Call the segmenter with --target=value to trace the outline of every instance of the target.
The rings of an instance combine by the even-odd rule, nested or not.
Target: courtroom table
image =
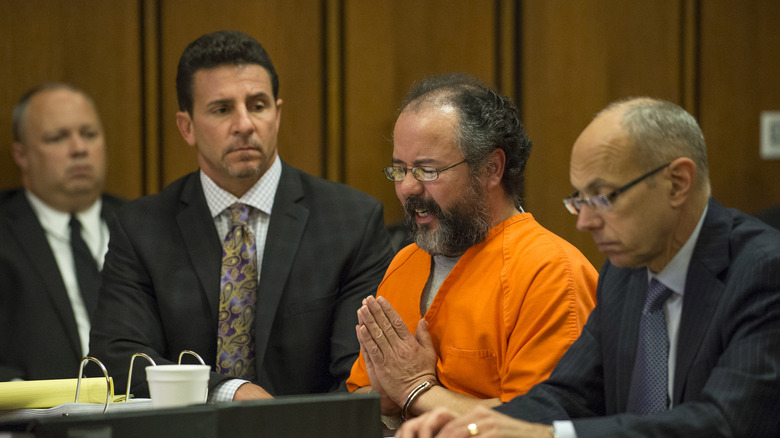
[[[379,438],[383,435],[380,417],[380,404],[378,394],[320,394],[314,395],[280,397],[276,399],[199,405],[187,407],[150,410],[132,410],[114,413],[45,417],[0,423],[0,437],[72,438],[177,437],[228,437],[232,438],[253,437],[328,438]]]

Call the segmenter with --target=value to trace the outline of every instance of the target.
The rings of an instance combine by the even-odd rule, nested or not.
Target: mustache
[[[237,150],[242,149],[250,149],[254,150],[261,151],[261,146],[258,141],[251,140],[244,142],[236,142],[229,145],[226,149],[223,155],[226,155]]]
[[[424,210],[437,217],[441,217],[443,211],[439,205],[432,199],[425,199],[417,195],[408,197],[404,204],[404,208],[407,215],[415,216],[416,210]]]

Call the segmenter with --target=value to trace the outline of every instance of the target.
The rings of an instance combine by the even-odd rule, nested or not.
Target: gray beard
[[[466,252],[469,248],[483,241],[486,237],[490,229],[491,216],[487,200],[487,194],[474,177],[462,197],[447,211],[442,210],[433,200],[425,200],[417,197],[407,199],[405,207],[405,220],[410,227],[413,239],[420,248],[432,255],[441,255],[449,257],[459,256]],[[431,231],[429,225],[418,225],[415,220],[415,210],[418,208],[426,209],[438,219],[438,227],[437,231]]]

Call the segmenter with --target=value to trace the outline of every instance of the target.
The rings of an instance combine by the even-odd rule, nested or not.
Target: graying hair
[[[694,117],[678,105],[664,100],[645,97],[623,99],[613,103],[599,113],[599,115],[619,107],[625,108],[621,121],[623,127],[634,143],[640,161],[647,164],[648,168],[659,166],[681,157],[691,158],[697,168],[696,184],[703,188],[709,187],[709,176],[706,143],[702,132]]]
[[[532,144],[519,117],[519,111],[509,98],[496,92],[480,80],[470,75],[456,73],[431,77],[424,80],[414,86],[405,97],[399,112],[407,111],[417,111],[427,107],[453,106],[458,112],[458,125],[456,135],[457,145],[467,162],[472,174],[478,174],[492,152],[499,148],[505,152],[506,162],[501,184],[516,206],[521,207],[524,182],[524,173],[527,161],[530,155]]]

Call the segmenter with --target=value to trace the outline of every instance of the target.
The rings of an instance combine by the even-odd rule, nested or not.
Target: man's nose
[[[69,143],[69,147],[70,153],[75,155],[85,153],[87,152],[87,141],[77,132],[75,132],[70,135]]]
[[[396,182],[396,189],[399,195],[399,198],[405,199],[412,195],[417,195],[423,192],[423,183],[417,180],[413,175],[411,170],[407,170],[403,180]],[[400,195],[404,195],[402,198]]]
[[[576,226],[579,231],[591,231],[600,228],[603,224],[603,220],[593,206],[587,204],[583,204],[580,209],[577,218]]]
[[[254,125],[252,122],[248,109],[244,107],[240,107],[235,110],[233,121],[233,133],[235,134],[244,135],[254,130]]]

